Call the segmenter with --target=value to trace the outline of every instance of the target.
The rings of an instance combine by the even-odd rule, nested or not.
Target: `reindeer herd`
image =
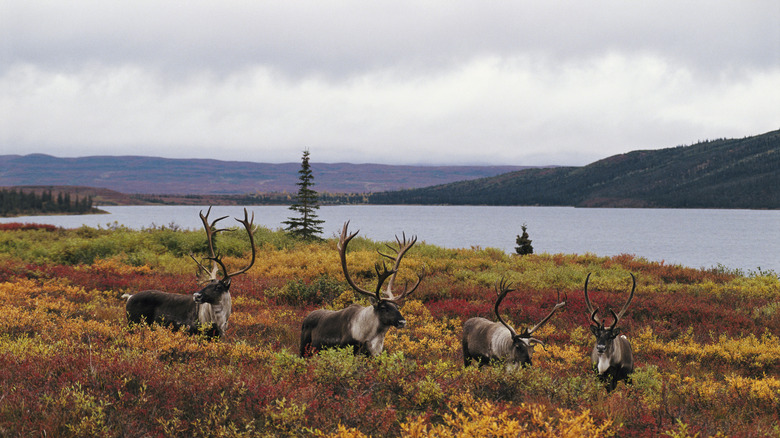
[[[353,304],[339,311],[320,309],[309,313],[301,323],[300,357],[308,357],[322,349],[338,347],[352,349],[354,353],[375,357],[382,352],[386,333],[393,327],[400,329],[407,324],[399,309],[404,300],[416,290],[426,275],[424,270],[418,272],[415,285],[400,292],[393,292],[395,279],[404,256],[417,242],[416,235],[408,240],[403,233],[401,240],[396,236],[397,247],[387,245],[392,254],[379,252],[384,262],[376,265],[377,283],[374,292],[361,288],[351,278],[347,264],[346,252],[348,244],[359,232],[348,233],[349,220],[343,226],[337,247],[345,280],[355,292],[368,298],[370,306]],[[214,337],[225,337],[231,310],[230,286],[232,277],[245,273],[252,267],[256,259],[254,213],[250,219],[245,208],[243,220],[235,218],[248,234],[252,257],[247,265],[230,273],[215,249],[214,239],[217,233],[228,230],[215,227],[227,215],[209,222],[210,207],[206,214],[199,213],[206,233],[209,255],[203,259],[211,263],[208,269],[191,254],[205,286],[190,296],[154,290],[141,291],[132,295],[125,294],[127,319],[130,324],[153,323]],[[481,317],[470,318],[463,324],[462,339],[462,350],[465,366],[503,363],[509,372],[521,366],[531,366],[534,347],[545,343],[531,335],[549,321],[555,313],[566,305],[567,297],[561,300],[559,291],[555,306],[539,323],[519,333],[500,316],[499,307],[509,293],[515,291],[503,277],[495,286],[497,296],[494,307],[497,323]],[[613,391],[620,380],[630,381],[634,366],[631,344],[617,326],[632,301],[636,287],[636,278],[631,274],[632,286],[628,299],[617,314],[611,308],[612,324],[606,327],[603,317],[598,316],[599,308],[593,306],[588,295],[589,273],[585,280],[584,297],[590,321],[590,329],[596,340],[591,355],[593,369],[609,391]],[[390,268],[385,259],[391,261]]]

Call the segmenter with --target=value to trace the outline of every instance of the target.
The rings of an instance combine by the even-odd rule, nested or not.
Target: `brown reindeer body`
[[[499,361],[505,362],[507,370],[513,370],[520,366],[532,366],[532,355],[536,344],[544,344],[541,340],[532,337],[531,335],[548,321],[556,311],[565,305],[565,301],[558,303],[542,321],[531,329],[525,329],[520,335],[500,317],[499,306],[508,293],[512,291],[504,278],[496,284],[497,299],[494,310],[499,322],[494,322],[481,317],[474,317],[467,320],[463,326],[462,345],[464,361],[464,365],[468,366],[475,362],[480,366]]]
[[[384,339],[387,332],[391,327],[403,328],[406,323],[396,305],[390,302],[384,302],[379,310],[374,306],[361,306],[357,304],[353,304],[343,310],[335,311],[322,309],[313,311],[303,320],[301,338],[301,356],[305,356],[314,351],[335,347],[353,347],[355,354],[364,354],[372,357],[380,354],[383,349]]]
[[[126,308],[129,323],[144,323],[149,324],[156,323],[176,329],[186,329],[192,333],[197,332],[198,306],[191,295],[175,294],[154,290],[147,290],[126,296],[127,301]]]
[[[346,261],[346,248],[350,240],[356,236],[357,232],[348,235],[348,221],[343,227],[338,246],[343,272],[348,283],[357,293],[367,296],[372,304],[368,306],[353,305],[338,311],[320,309],[312,312],[302,321],[300,354],[303,358],[325,348],[342,347],[352,347],[355,354],[365,354],[369,356],[376,356],[382,352],[386,333],[391,327],[404,328],[406,322],[399,310],[399,306],[407,296],[414,292],[422,280],[424,273],[418,274],[418,280],[411,290],[406,290],[397,296],[392,294],[392,286],[403,256],[416,243],[416,236],[407,242],[405,235],[402,241],[397,238],[398,248],[389,247],[397,254],[393,256],[379,253],[383,256],[394,261],[394,266],[389,270],[383,262],[382,269],[377,264],[376,269],[378,278],[375,292],[370,292],[357,286],[350,277]],[[383,297],[381,289],[384,282],[389,279]]]
[[[617,384],[621,380],[628,380],[631,373],[633,373],[634,365],[632,349],[630,343],[625,335],[619,335],[609,340],[610,334],[605,334],[597,338],[597,344],[592,351],[591,358],[594,367],[599,377],[605,384],[609,385],[609,391],[614,390]],[[602,338],[606,338],[604,344],[600,343]]]
[[[231,278],[245,272],[254,264],[256,252],[252,232],[253,219],[249,221],[247,212],[244,208],[244,220],[235,219],[243,224],[248,234],[252,251],[252,258],[247,266],[234,272],[229,273],[214,249],[213,236],[220,231],[214,228],[215,224],[226,217],[223,217],[208,223],[210,208],[206,215],[200,214],[206,231],[212,267],[209,271],[201,263],[195,260],[200,270],[205,272],[209,278],[208,284],[191,295],[176,294],[155,290],[142,291],[133,295],[125,294],[126,301],[126,311],[128,322],[137,324],[142,323],[150,324],[155,323],[177,329],[186,330],[190,333],[204,333],[210,336],[224,337],[228,326],[228,320],[231,313],[232,303],[230,292]],[[223,275],[222,279],[217,278],[220,268]]]
[[[505,361],[508,371],[520,365],[532,365],[531,357],[535,343],[530,342],[530,340],[520,338],[514,339],[512,333],[503,324],[478,317],[468,319],[464,324],[463,329],[462,345],[465,365],[471,365],[475,360],[480,367],[496,361]]]
[[[174,294],[156,290],[146,290],[127,297],[126,309],[129,322],[150,324],[155,323],[177,329],[186,329],[191,333],[202,332],[210,336],[224,336],[228,326],[228,319],[231,313],[231,298],[229,290],[230,281],[216,280],[210,282],[207,286],[191,295]]]
[[[630,376],[634,369],[634,362],[632,349],[628,338],[620,332],[617,324],[625,313],[633,298],[636,287],[636,277],[631,273],[633,286],[625,304],[617,314],[610,309],[613,319],[612,326],[606,326],[603,319],[598,316],[599,309],[593,306],[588,295],[588,285],[590,274],[587,275],[584,290],[586,305],[592,323],[589,328],[597,340],[591,354],[592,365],[599,378],[606,385],[608,393],[614,390],[620,380],[630,381]]]

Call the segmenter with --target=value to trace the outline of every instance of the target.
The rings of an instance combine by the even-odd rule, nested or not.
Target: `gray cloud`
[[[586,2],[203,2],[24,2],[0,1],[0,51],[0,143],[5,153],[45,152],[56,155],[133,154],[297,162],[302,147],[309,147],[316,162],[579,164],[632,149],[666,147],[707,138],[753,135],[778,128],[780,91],[780,2],[762,1],[640,2],[608,1]]]

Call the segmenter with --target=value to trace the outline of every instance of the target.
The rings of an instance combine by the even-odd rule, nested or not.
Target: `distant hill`
[[[195,159],[170,159],[135,156],[96,156],[77,158],[61,158],[39,154],[0,156],[0,186],[82,186],[111,189],[126,194],[190,194],[194,195],[241,194],[260,192],[297,192],[299,163],[276,164]],[[421,187],[492,176],[527,168],[523,166],[405,166],[337,163],[333,164],[311,163],[317,192],[342,193],[363,193]]]
[[[368,202],[379,204],[450,204],[473,205],[528,205],[598,207],[736,208],[763,209],[780,209],[780,130],[761,135],[740,139],[724,139],[658,150],[642,150],[613,156],[582,167],[535,168],[480,179],[439,185],[432,187],[372,194]]]

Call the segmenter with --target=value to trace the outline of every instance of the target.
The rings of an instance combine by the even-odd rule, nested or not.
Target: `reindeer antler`
[[[371,298],[375,298],[378,302],[382,298],[380,293],[382,284],[390,277],[394,275],[396,271],[393,269],[387,269],[386,263],[382,263],[382,267],[381,271],[378,263],[374,266],[378,276],[376,289],[374,293],[366,290],[358,286],[352,279],[348,271],[346,259],[346,249],[348,244],[359,232],[359,230],[348,235],[348,229],[349,221],[346,221],[343,227],[337,247],[339,252],[343,273],[348,284],[352,287],[354,291]]]
[[[632,288],[628,298],[626,302],[618,313],[619,314],[615,314],[610,308],[610,311],[614,317],[614,321],[610,328],[614,328],[625,313],[629,306],[633,298],[636,287],[636,279],[633,273],[630,273],[632,280]]]
[[[518,336],[521,338],[525,338],[534,343],[544,344],[544,342],[538,339],[532,337],[532,334],[548,322],[555,312],[566,305],[567,296],[565,296],[563,301],[560,300],[560,291],[558,291],[558,302],[547,316],[544,317],[540,322],[530,329],[526,328],[519,336],[517,332],[500,317],[499,306],[508,293],[517,289],[510,289],[511,284],[507,282],[506,278],[502,277],[500,281],[496,283],[496,291],[498,295],[494,310],[498,319],[510,332],[513,337]]]
[[[636,287],[636,279],[633,273],[630,273],[632,280],[632,289],[626,302],[617,314],[610,308],[609,312],[613,315],[614,321],[612,325],[608,327],[605,326],[602,318],[596,316],[599,310],[598,308],[594,308],[590,301],[587,290],[590,273],[587,274],[584,291],[587,309],[591,319],[598,327],[611,329],[615,328],[618,322],[622,317],[628,308],[633,298]]]
[[[511,289],[511,285],[505,277],[502,277],[495,285],[495,289],[497,294],[497,298],[496,302],[494,306],[494,311],[498,319],[510,332],[513,337],[517,336],[516,331],[510,325],[505,322],[501,316],[499,311],[499,307],[501,303],[508,293],[513,291],[517,289]]]
[[[553,308],[550,313],[531,329],[526,329],[521,335],[521,337],[530,338],[533,333],[544,325],[554,314],[558,310],[566,305],[567,295],[565,295],[563,301],[560,300],[560,291],[558,291],[557,304]],[[542,343],[541,341],[537,340],[535,341]]]
[[[216,219],[209,223],[208,217],[212,207],[210,206],[205,215],[200,210],[199,215],[204,226],[207,238],[209,253],[205,259],[211,261],[211,269],[209,270],[194,257],[192,253],[188,254],[195,261],[199,269],[208,275],[210,281],[217,280],[220,266],[223,274],[223,281],[247,271],[253,266],[256,258],[256,248],[254,242],[253,234],[255,230],[253,227],[254,215],[249,219],[247,209],[244,207],[244,220],[234,218],[243,225],[248,234],[252,252],[250,261],[247,266],[229,274],[227,269],[221,259],[221,256],[216,253],[213,240],[216,234],[227,229],[216,229],[216,223],[228,217],[227,215]]]
[[[385,245],[396,254],[394,256],[377,251],[380,255],[394,261],[393,268],[393,274],[388,282],[385,292],[388,300],[400,303],[408,296],[415,291],[420,284],[425,275],[424,269],[419,272],[417,281],[410,291],[406,286],[401,295],[395,296],[392,290],[396,276],[398,272],[401,261],[408,250],[417,242],[417,236],[413,236],[408,242],[404,232],[402,232],[402,239],[399,239],[397,235],[395,236],[398,247],[398,249],[388,244]]]
[[[603,327],[603,322],[600,317],[599,319],[596,315],[599,310],[598,308],[594,308],[589,298],[588,291],[588,287],[589,279],[592,273],[588,273],[585,283],[584,288],[584,293],[587,310],[591,320],[599,327]]]
[[[199,269],[203,270],[209,277],[209,280],[216,280],[218,272],[219,266],[216,260],[217,256],[215,252],[213,239],[216,234],[225,229],[217,229],[216,224],[220,221],[228,217],[229,216],[222,216],[209,223],[208,217],[210,214],[212,207],[210,205],[205,216],[204,217],[202,210],[198,213],[203,224],[206,234],[209,252],[207,259],[212,261],[212,267],[210,270],[204,267],[201,263],[196,260],[192,254],[189,255],[195,260],[198,265]]]
[[[255,262],[256,256],[256,251],[253,234],[257,227],[253,227],[254,216],[254,212],[253,212],[250,220],[248,217],[247,209],[244,207],[244,219],[233,218],[243,225],[248,235],[251,248],[252,249],[251,258],[247,266],[228,274],[227,271],[222,264],[225,279],[245,273],[252,267]]]

